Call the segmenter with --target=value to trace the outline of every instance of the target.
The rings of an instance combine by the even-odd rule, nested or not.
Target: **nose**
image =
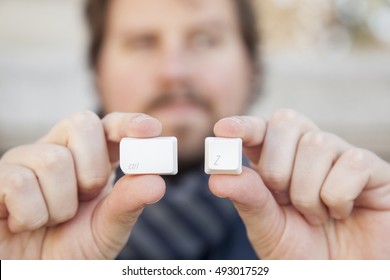
[[[162,86],[167,87],[171,86],[185,83],[189,78],[191,70],[190,68],[188,55],[184,47],[177,43],[175,44],[171,44],[164,47],[161,53],[160,65],[159,70],[159,78]]]

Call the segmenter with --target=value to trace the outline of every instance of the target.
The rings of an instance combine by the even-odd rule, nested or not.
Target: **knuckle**
[[[19,167],[20,168],[15,168],[7,172],[2,178],[2,184],[6,185],[6,202],[8,210],[10,214],[10,230],[17,232],[37,229],[47,223],[48,219],[48,213],[45,204],[41,201],[36,199],[36,195],[40,190],[36,176],[30,169]],[[20,200],[25,201],[21,204]]]
[[[73,128],[78,128],[86,130],[93,129],[98,126],[100,126],[101,121],[100,119],[94,112],[86,110],[86,111],[75,113],[68,118],[68,125]]]
[[[300,115],[295,111],[291,109],[280,109],[276,111],[271,118],[270,123],[273,125],[278,126],[282,126],[289,125],[293,123],[296,123],[299,119],[300,121]]]
[[[57,168],[63,166],[68,166],[72,163],[73,159],[71,153],[67,148],[53,145],[43,153],[40,153],[37,160],[40,167],[45,170],[52,170],[53,168]]]
[[[5,175],[4,180],[5,185],[11,186],[10,190],[19,192],[24,193],[29,193],[31,190],[32,186],[34,186],[36,182],[36,178],[34,174],[31,170],[23,168],[18,168],[20,169],[10,171]]]
[[[348,150],[342,155],[342,159],[352,168],[359,171],[365,170],[369,165],[371,160],[372,156],[370,152],[363,149],[357,148],[353,148]]]
[[[281,191],[287,186],[288,182],[287,176],[280,172],[272,170],[264,170],[261,172],[261,176],[265,183],[269,186],[273,188],[277,191]]]
[[[324,150],[328,148],[329,146],[329,139],[328,135],[320,131],[311,131],[306,133],[302,136],[302,137],[300,141],[300,146],[302,146],[318,150]]]

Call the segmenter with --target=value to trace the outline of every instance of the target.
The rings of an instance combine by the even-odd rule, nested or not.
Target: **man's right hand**
[[[113,113],[100,120],[94,113],[85,112],[75,114],[59,123],[44,137],[36,143],[15,148],[7,152],[0,160],[0,259],[114,259],[126,242],[133,226],[145,205],[157,202],[165,193],[165,184],[162,178],[156,175],[125,176],[113,186],[114,172],[117,166],[119,141],[124,137],[154,137],[160,135],[162,128],[160,123],[155,119],[142,114]]]

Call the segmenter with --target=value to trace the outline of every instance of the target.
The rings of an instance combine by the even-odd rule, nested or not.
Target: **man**
[[[209,197],[207,191],[200,191],[200,195],[192,194],[204,189],[197,169],[202,161],[204,137],[211,135],[242,138],[245,154],[252,168],[244,167],[241,175],[211,175],[208,186],[215,196],[231,200],[243,221],[252,247],[260,258],[311,259],[390,258],[390,245],[387,239],[390,228],[390,165],[370,152],[356,148],[336,136],[323,132],[310,120],[291,110],[278,110],[268,121],[242,115],[250,102],[256,77],[256,67],[249,47],[241,13],[249,4],[241,0],[141,0],[102,0],[90,5],[97,19],[94,29],[103,31],[97,37],[92,58],[105,117],[101,120],[91,112],[78,113],[62,121],[36,143],[11,149],[0,161],[0,258],[51,258],[81,259],[115,258],[123,248],[120,257],[158,257],[165,253],[159,247],[172,241],[163,239],[164,234],[182,232],[191,237],[190,229],[197,231],[187,248],[192,254],[186,257],[175,245],[168,246],[175,252],[164,257],[201,258],[224,258],[218,244],[230,245],[244,239],[242,248],[246,248],[245,241],[235,220],[235,215],[224,200]],[[158,175],[124,176],[113,184],[118,157],[118,143],[122,137],[154,137],[161,135],[177,136],[179,143],[179,177],[166,178],[169,188],[165,188],[165,181]],[[213,221],[222,208],[229,216],[221,216],[222,223],[203,232],[198,224]],[[191,205],[195,217],[192,221],[187,212],[176,213],[172,210],[185,201]],[[131,243],[133,226],[141,242],[153,241],[153,246]],[[144,208],[147,220],[138,230],[136,221]],[[237,236],[222,235],[228,229],[234,230]],[[165,202],[159,211],[146,212]],[[150,236],[153,229],[163,234]],[[191,186],[192,178],[201,185]],[[225,244],[214,240],[226,238]],[[178,225],[177,231],[170,230],[173,225]],[[249,250],[243,257],[252,257]],[[167,218],[173,216],[174,223]]]

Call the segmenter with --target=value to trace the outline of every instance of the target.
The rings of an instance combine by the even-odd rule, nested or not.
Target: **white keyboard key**
[[[242,170],[242,142],[241,138],[228,138],[212,137],[208,137],[205,141],[205,172],[208,174],[241,174]]]
[[[178,173],[177,148],[177,141],[176,137],[158,137],[154,138],[123,138],[120,143],[120,167],[124,174],[151,174],[170,175],[174,175]]]

